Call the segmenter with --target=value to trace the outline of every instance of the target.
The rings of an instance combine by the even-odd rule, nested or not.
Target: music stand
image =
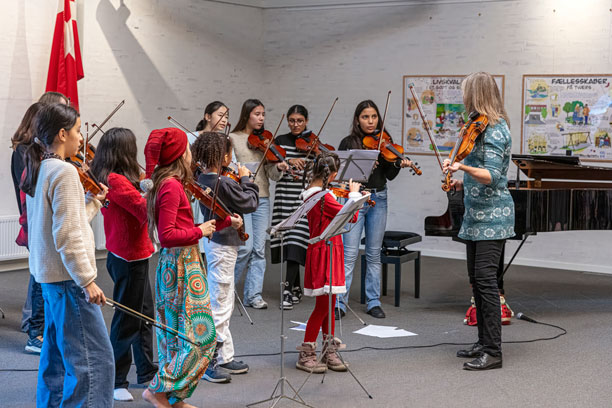
[[[366,194],[357,199],[349,198],[342,208],[320,235],[309,240],[309,244],[314,244],[321,241],[325,241],[329,250],[329,297],[328,334],[325,338],[323,344],[323,350],[330,346],[334,337],[331,330],[334,307],[332,304],[333,294],[333,244],[331,240],[334,237],[342,234],[348,232],[348,224],[370,196],[370,194]],[[346,363],[338,350],[335,350],[338,356],[349,372],[354,379],[364,391],[369,398],[373,400],[372,396],[357,378]],[[296,393],[300,391],[313,373],[311,371]],[[324,354],[322,352],[318,362],[320,363]],[[325,373],[321,381],[323,382],[325,378]]]
[[[280,322],[280,337],[281,341],[280,364],[280,376],[269,398],[246,405],[249,407],[261,404],[269,401],[273,402],[270,408],[274,407],[284,398],[304,406],[312,408],[299,396],[299,391],[294,388],[284,374],[284,363],[285,343],[286,337],[284,333],[284,309],[282,306],[283,293],[286,285],[286,267],[284,263],[284,238],[285,232],[294,228],[298,221],[310,211],[328,191],[326,190],[314,194],[286,219],[282,221],[278,224],[268,229],[268,233],[272,236],[279,236],[281,241],[280,249],[281,263],[280,286],[281,317]],[[294,391],[294,396],[285,395],[285,383]],[[277,390],[281,391],[277,394]]]
[[[340,167],[335,181],[348,181],[351,179],[356,182],[364,183],[368,181],[380,153],[378,150],[347,150],[343,151],[335,151],[340,160]]]

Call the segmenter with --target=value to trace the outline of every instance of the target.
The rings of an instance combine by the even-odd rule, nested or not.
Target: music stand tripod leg
[[[235,296],[238,301],[239,306],[238,309],[242,317],[242,311],[240,311],[240,308],[243,308],[242,309],[250,322],[251,326],[252,324],[253,326],[254,322],[247,311],[243,303],[236,290],[234,289]]]
[[[281,312],[280,331],[281,352],[280,353],[280,376],[269,398],[263,400],[248,404],[245,406],[250,407],[272,401],[273,402],[270,408],[275,407],[282,399],[286,399],[307,407],[313,408],[304,401],[299,394],[300,389],[296,390],[291,384],[285,376],[284,371],[285,355],[285,341],[287,338],[284,333],[284,308],[282,307],[283,293],[286,286],[286,267],[284,264],[283,254],[284,244],[284,231],[278,231],[277,234],[280,234],[281,245],[280,246],[281,259],[280,290],[280,301],[279,303]],[[285,383],[295,392],[293,397],[285,395]],[[276,391],[280,391],[278,395]]]

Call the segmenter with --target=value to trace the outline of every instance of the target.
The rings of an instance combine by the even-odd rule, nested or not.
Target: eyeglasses
[[[291,125],[301,125],[305,123],[305,120],[301,119],[289,119],[288,122]]]

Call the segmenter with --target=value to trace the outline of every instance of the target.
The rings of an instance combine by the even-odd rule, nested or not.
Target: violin
[[[380,131],[375,131],[374,134],[366,136],[362,141],[364,148],[371,150],[379,150],[385,160],[392,163],[398,160],[408,159],[408,157],[404,155],[404,150],[402,146],[393,143],[390,135],[385,131],[382,132],[382,140]],[[423,174],[417,163],[412,162],[410,167],[413,174],[419,175]]]
[[[228,177],[235,181],[239,183],[240,181],[240,177],[237,171],[229,167],[223,166],[222,168],[221,175],[224,176]]]
[[[349,196],[350,191],[347,189],[339,187],[331,187],[330,189],[331,191],[336,197],[341,198],[348,198]],[[368,199],[366,203],[372,207],[374,207],[376,204],[374,200]]]
[[[205,189],[193,179],[185,184],[185,188],[190,194],[207,208],[219,219],[223,220],[229,216],[233,216],[233,214],[222,201],[217,198],[216,200],[211,195],[211,189],[209,188]],[[249,236],[245,231],[243,225],[237,230],[240,240],[244,241],[248,240]],[[214,209],[210,208],[214,205]]]
[[[309,153],[312,152],[317,156],[322,152],[328,153],[335,150],[332,145],[322,143],[317,136],[311,130],[307,130],[296,136],[295,145],[296,143],[296,148],[300,151]]]
[[[104,190],[101,184],[93,174],[90,169],[83,165],[85,159],[80,153],[75,156],[71,157],[65,160],[71,163],[76,168],[79,175],[80,181],[85,191],[90,193],[96,196],[104,192]],[[105,199],[102,204],[106,208],[108,207],[109,201]]]
[[[484,115],[482,115],[477,112],[470,113],[468,122],[461,128],[457,141],[453,149],[449,155],[450,164],[461,161],[470,154],[474,147],[478,136],[483,133],[488,125],[488,118]],[[441,187],[443,191],[448,192],[451,188],[451,178],[452,174],[449,170],[444,175],[443,183]]]
[[[274,137],[272,133],[262,128],[254,130],[248,137],[247,142],[248,147],[254,150],[258,150],[264,152],[266,161],[274,163],[285,161],[286,153],[285,149],[279,146],[274,143]]]

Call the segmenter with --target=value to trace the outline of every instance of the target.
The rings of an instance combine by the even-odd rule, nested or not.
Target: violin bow
[[[308,160],[309,157],[311,153],[314,149],[322,131],[326,123],[332,112],[335,105],[339,98],[340,97],[336,97],[321,127],[314,140],[312,145],[308,151],[306,156],[304,160]]]
[[[270,148],[273,143],[276,136],[285,117],[285,114],[282,114],[281,120],[280,120],[275,132],[272,138],[268,144],[265,151],[264,151],[262,159],[261,159],[256,170],[253,174],[252,178],[254,181],[265,160],[266,155]]]
[[[173,124],[178,127],[186,133],[188,134],[192,133],[196,133],[189,130],[183,125],[179,122],[175,120],[172,116],[168,116],[167,119],[167,120]]]
[[[442,160],[440,153],[434,140],[432,136],[430,127],[418,98],[414,90],[414,84],[410,82],[408,86],[412,96],[412,97],[416,104],[418,110],[423,122],[423,126],[427,133],[431,143],[434,151],[441,170],[444,175]]]
[[[153,319],[139,312],[109,298],[106,298],[106,304],[125,313],[143,321],[146,324],[148,324],[158,328],[167,333],[175,336],[196,346],[201,346],[201,344],[195,342],[188,337],[183,333],[179,332],[179,331]]]
[[[122,100],[115,108],[100,124],[97,128],[91,135],[90,137],[88,134],[85,145],[86,147],[89,143],[100,129],[100,128],[104,126],[125,103],[125,100]]]
[[[389,90],[387,96],[384,113],[383,112],[382,127],[381,131],[379,138],[379,144],[378,149],[380,152],[382,143],[384,133],[386,117],[390,99],[391,91],[392,90]]]

